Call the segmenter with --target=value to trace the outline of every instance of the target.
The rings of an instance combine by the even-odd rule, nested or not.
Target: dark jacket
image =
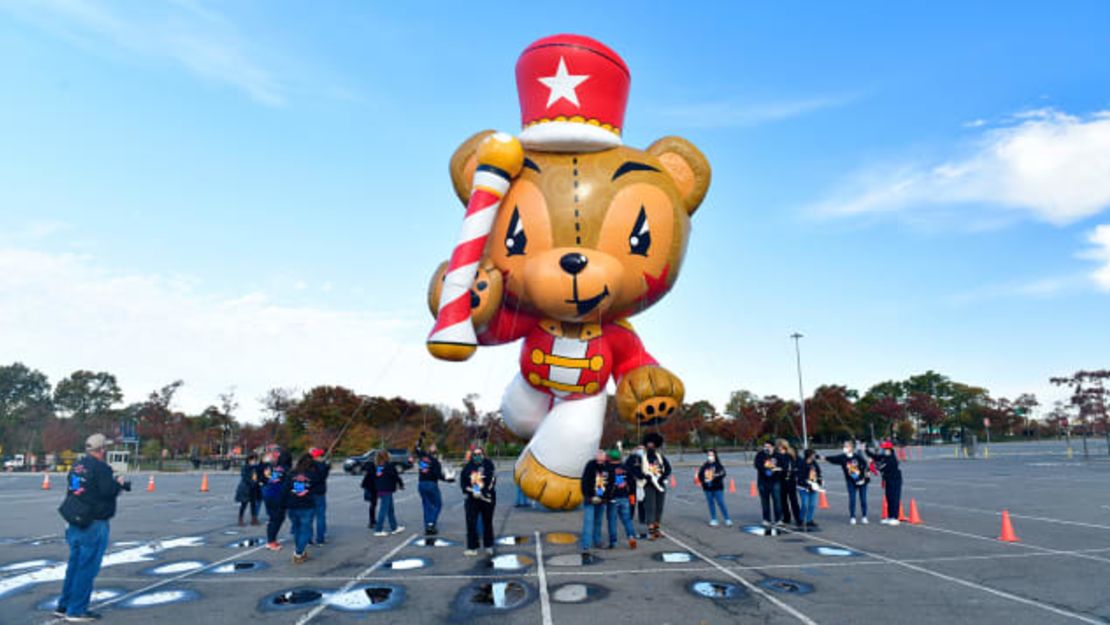
[[[258,480],[258,476],[257,465],[244,464],[241,468],[240,475],[240,481],[237,487],[235,497],[235,502],[242,503],[259,500],[260,496],[260,488]]]
[[[611,483],[607,463],[600,463],[595,460],[591,460],[585,465],[580,481],[580,487],[584,500],[587,504],[592,503],[593,498],[598,497],[604,502],[609,500],[611,496]]]
[[[822,484],[822,475],[820,465],[815,458],[808,462],[803,459],[799,462],[796,473],[797,489],[808,492],[811,490],[810,482],[815,481],[818,485]]]
[[[779,455],[782,461],[782,479],[784,484],[793,487],[796,483],[797,466],[799,461],[796,457],[789,454],[780,452]]]
[[[313,462],[310,476],[312,483],[312,491],[315,496],[327,495],[327,481],[330,474],[331,464],[324,461],[317,460]]]
[[[705,462],[699,469],[697,475],[699,481],[704,491],[718,491],[723,490],[723,479],[726,474],[726,470],[720,462],[716,460],[712,462]]]
[[[646,463],[643,463],[642,471],[646,479],[645,488],[655,488],[660,492],[665,492],[667,487],[667,480],[670,476],[672,472],[671,466],[665,455],[658,451],[649,449],[645,454]],[[649,474],[653,466],[658,473],[658,477],[655,481],[659,484],[657,489]]]
[[[871,480],[868,474],[868,461],[859,451],[852,454],[838,454],[826,457],[826,461],[841,467],[845,478],[849,485],[864,486]]]
[[[626,463],[611,460],[606,464],[606,469],[609,474],[609,482],[611,486],[611,497],[613,500],[624,499],[635,496],[636,490],[633,481],[635,479],[631,469]]]
[[[282,464],[274,463],[264,463],[260,465],[260,474],[262,481],[262,495],[264,499],[271,501],[281,501],[284,495],[285,481],[286,475],[288,471],[288,467]]]
[[[116,511],[116,500],[122,488],[113,476],[111,468],[105,463],[87,454],[73,466],[67,476],[67,499],[72,498],[79,500],[88,511],[88,517],[94,520],[107,520],[113,517]]]
[[[874,453],[868,450],[867,454],[874,462],[883,479],[888,482],[900,481],[902,478],[899,462],[896,455],[892,450],[890,454]]]
[[[404,488],[403,482],[395,467],[390,461],[383,465],[375,465],[371,470],[374,476],[375,489],[379,496],[387,494],[391,494],[396,491]]]
[[[446,481],[440,461],[432,454],[420,452],[416,455],[417,460],[418,476],[419,482],[431,482]]]
[[[494,502],[496,497],[495,485],[496,481],[495,469],[492,461],[484,457],[480,463],[472,459],[463,467],[459,481],[461,490],[466,495],[476,495],[478,499]]]
[[[372,467],[368,467],[364,474],[363,478],[361,482],[361,487],[364,492],[364,501],[375,501],[377,498],[377,491],[375,485],[375,473]]]
[[[765,450],[761,450],[756,454],[753,465],[757,472],[757,478],[760,483],[771,483],[781,481],[785,475],[785,470],[789,464],[789,457],[775,451],[769,454]]]
[[[285,478],[283,505],[286,509],[300,509],[315,507],[313,485],[314,466],[304,471],[290,471]]]

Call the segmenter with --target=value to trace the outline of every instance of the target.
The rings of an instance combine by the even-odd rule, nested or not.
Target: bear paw
[[[553,510],[572,510],[578,507],[582,501],[579,479],[562,476],[551,471],[542,465],[529,450],[525,450],[515,464],[514,479],[526,496]]]
[[[684,399],[684,386],[677,376],[662,367],[651,365],[637,368],[627,373],[619,382],[616,395],[618,412],[623,419],[634,424],[653,425],[660,423],[672,415]]]

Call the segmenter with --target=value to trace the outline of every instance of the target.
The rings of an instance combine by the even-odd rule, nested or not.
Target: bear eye
[[[637,219],[633,227],[629,237],[630,253],[643,256],[647,256],[651,243],[651,238],[649,225],[645,209],[641,206]]]
[[[524,255],[527,244],[527,240],[520,217],[518,207],[514,206],[513,212],[507,229],[505,243],[508,256]]]

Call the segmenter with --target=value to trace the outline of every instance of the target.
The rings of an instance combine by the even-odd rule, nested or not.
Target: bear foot
[[[551,471],[542,465],[527,448],[515,464],[514,479],[526,496],[553,510],[571,510],[577,508],[582,502],[579,479],[562,476]]]

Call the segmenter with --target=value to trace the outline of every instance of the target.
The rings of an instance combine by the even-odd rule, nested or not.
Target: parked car
[[[343,466],[344,471],[349,474],[361,474],[373,465],[374,457],[379,450],[373,449],[360,455],[349,457],[344,461]],[[392,463],[400,474],[407,470],[413,467],[413,459],[409,450],[403,449],[387,449]]]

